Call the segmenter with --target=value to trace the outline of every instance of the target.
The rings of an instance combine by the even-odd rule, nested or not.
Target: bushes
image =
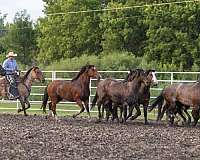
[[[116,52],[112,53],[102,53],[102,54],[98,56],[94,55],[89,56],[87,55],[83,55],[79,57],[69,58],[54,62],[50,65],[46,67],[44,66],[42,67],[45,67],[45,70],[78,70],[82,67],[81,66],[88,64],[93,64],[98,67],[99,70],[127,70],[131,69],[138,68],[139,65],[142,58],[137,58],[133,55],[127,52],[119,53],[121,52]]]
[[[113,70],[117,71],[118,70],[122,71],[123,70],[127,70],[139,68],[148,69],[156,69],[156,71],[182,71],[174,65],[170,64],[163,64],[159,63],[155,60],[150,62],[146,56],[142,57],[136,57],[132,54],[128,52],[122,52],[116,51],[111,53],[105,52],[99,55],[100,56],[94,55],[83,55],[79,57],[70,58],[62,59],[63,60],[53,62],[51,65],[47,66],[40,66],[44,68],[43,70],[64,70],[62,71],[69,70],[78,70],[84,65],[89,64],[93,64],[97,66],[98,70]]]

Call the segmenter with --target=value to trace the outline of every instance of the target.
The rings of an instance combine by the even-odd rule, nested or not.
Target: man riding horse
[[[18,74],[18,66],[16,60],[13,58],[17,56],[18,55],[13,52],[9,52],[6,56],[7,58],[8,59],[4,60],[3,65],[4,70],[5,68],[6,74],[6,79],[9,83],[8,96],[9,99],[15,99],[19,98],[19,94],[17,86],[17,79],[19,75]]]

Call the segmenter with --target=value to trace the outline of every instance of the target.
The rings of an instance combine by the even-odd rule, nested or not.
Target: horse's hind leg
[[[184,111],[188,118],[187,124],[190,125],[191,121],[191,117],[189,113],[187,112],[187,108],[185,108]]]
[[[88,114],[88,117],[91,118],[89,108],[89,99],[85,101],[84,102],[84,103],[86,110]]]
[[[112,120],[113,122],[116,118],[118,123],[119,122],[118,111],[118,107],[115,103],[113,106],[113,111]],[[121,105],[120,108],[120,110],[122,110],[124,109],[121,109]],[[121,111],[120,113],[122,113]]]
[[[193,109],[192,112],[192,114],[194,121],[192,125],[195,126],[196,126],[197,123],[199,119],[199,109]]]
[[[157,121],[161,121],[163,117],[166,110],[167,110],[168,106],[169,105],[165,104],[162,110],[160,111],[162,112],[158,112]]]
[[[133,120],[137,118],[137,117],[141,115],[140,106],[138,105],[135,106],[137,112],[136,113],[136,114],[131,117],[131,120]]]
[[[127,119],[131,117],[132,115],[132,111],[133,113],[134,106],[129,106],[129,113],[127,117]]]
[[[51,110],[53,114],[53,116],[55,119],[57,115],[56,112],[56,105],[57,103],[53,101],[52,100],[51,106]]]
[[[85,109],[83,103],[82,105],[82,101],[79,99],[77,99],[76,102],[78,105],[79,107],[80,105],[81,110],[77,113],[73,115],[73,118],[77,117],[77,116],[83,112],[84,112]]]

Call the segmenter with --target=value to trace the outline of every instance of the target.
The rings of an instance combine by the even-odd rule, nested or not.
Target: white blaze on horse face
[[[157,78],[156,77],[155,72],[152,72],[153,79],[152,77],[152,79],[154,84],[158,84]]]

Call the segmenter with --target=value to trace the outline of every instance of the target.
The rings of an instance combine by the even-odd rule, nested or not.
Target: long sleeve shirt
[[[7,74],[12,73],[18,70],[18,67],[15,59],[8,59],[10,58],[6,59],[3,63],[3,67],[6,71]]]

